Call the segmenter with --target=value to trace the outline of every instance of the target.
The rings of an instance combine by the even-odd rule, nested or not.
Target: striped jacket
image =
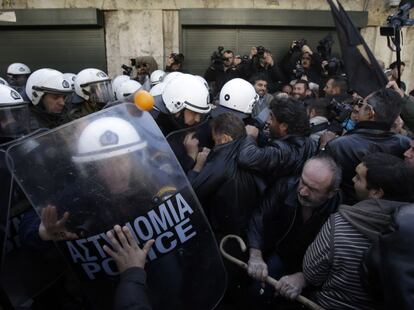
[[[315,294],[313,299],[323,307],[327,309],[377,309],[375,302],[365,290],[362,285],[360,275],[360,267],[365,253],[372,243],[367,237],[356,229],[339,213],[334,213],[324,225],[314,241],[307,250],[303,263],[303,272],[307,283],[321,288]]]

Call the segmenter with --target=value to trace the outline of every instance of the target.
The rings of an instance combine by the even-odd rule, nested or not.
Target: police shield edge
[[[19,187],[13,179],[8,167],[13,165],[5,150],[16,143],[21,142],[30,137],[46,131],[44,129],[40,129],[27,136],[20,137],[19,139],[0,145],[0,181],[2,187],[0,205],[1,233],[1,258],[2,266],[0,276],[0,282],[3,292],[1,303],[4,303],[6,298],[9,306],[17,309],[21,307],[25,304],[31,303],[47,288],[60,279],[61,279],[65,269],[62,259],[54,259],[59,258],[59,254],[54,246],[43,248],[41,253],[31,251],[28,247],[24,246],[20,236],[20,230],[22,223],[24,217],[32,214],[33,210],[29,202]],[[32,143],[26,143],[25,152],[29,152],[37,145]],[[39,302],[35,304],[39,307]]]
[[[106,233],[116,224],[128,226],[138,242],[142,244],[151,239],[156,240],[148,255],[147,272],[149,296],[154,309],[213,309],[225,291],[226,277],[222,261],[214,237],[193,191],[169,145],[149,113],[140,111],[132,104],[121,104],[83,118],[33,138],[38,146],[28,154],[25,150],[26,141],[11,147],[8,152],[14,163],[13,174],[40,216],[42,208],[54,205],[60,219],[65,212],[69,212],[69,218],[65,224],[66,231],[76,235],[76,239],[57,241],[56,243],[77,275],[84,289],[97,309],[112,309],[113,295],[119,275],[114,262],[103,250],[103,245],[110,245]]]
[[[11,185],[12,180],[11,175],[8,170],[6,164],[6,154],[4,150],[0,150],[0,183],[1,187],[0,196],[0,253],[0,272],[2,271],[4,262],[4,258],[6,247],[6,242],[8,227],[7,228],[9,213],[9,205]]]

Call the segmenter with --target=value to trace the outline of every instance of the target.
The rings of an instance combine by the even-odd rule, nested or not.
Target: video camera
[[[334,43],[333,36],[330,34],[326,36],[326,37],[319,41],[319,45],[317,47],[318,54],[321,56],[322,60],[327,60],[331,57],[332,47]]]
[[[402,0],[396,13],[392,15],[387,17],[387,25],[380,27],[380,33],[382,36],[386,36],[390,37],[394,36],[396,31],[401,28],[405,26],[410,26],[414,25],[414,20],[410,18],[410,14],[409,16],[410,11],[414,6],[414,1]]]
[[[327,64],[325,64],[323,68],[324,70],[325,75],[329,77],[336,76],[338,76],[342,74],[343,68],[344,66],[342,60],[334,57],[330,59]]]
[[[348,103],[338,102],[337,100],[333,99],[330,102],[327,107],[328,109],[339,122],[342,122],[347,119],[350,115],[353,109],[352,105]]]
[[[211,61],[213,64],[218,65],[223,64],[224,58],[223,53],[224,47],[222,46],[218,46],[217,51],[214,51],[211,57]]]

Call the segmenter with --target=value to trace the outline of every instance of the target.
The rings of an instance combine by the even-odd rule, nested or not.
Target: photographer
[[[136,75],[134,79],[135,80],[137,81],[142,85],[143,89],[149,91],[151,88],[150,78],[150,74],[154,71],[158,69],[158,65],[154,57],[150,56],[141,56],[131,60],[131,64],[136,68]]]
[[[307,44],[306,40],[302,39],[303,40],[295,41],[293,42],[291,48],[281,62],[283,71],[285,75],[290,76],[291,80],[295,78],[295,72],[303,70],[302,80],[304,75],[310,83],[311,82],[321,85],[323,73],[322,70],[322,60],[319,54],[313,52]]]
[[[220,46],[217,51],[215,51],[211,57],[211,64],[204,74],[204,77],[209,84],[214,83],[211,86],[212,92],[214,97],[220,93],[221,89],[225,83],[235,78],[240,77],[240,71],[243,65],[241,63],[236,67],[234,60],[234,54],[232,50],[227,50],[223,51],[224,48]]]
[[[182,67],[184,60],[184,55],[181,53],[171,53],[167,58],[166,63],[166,67],[165,71],[168,72],[173,72],[177,71],[182,72]]]
[[[285,81],[285,77],[282,71],[277,64],[276,64],[270,51],[266,49],[262,46],[252,47],[250,53],[250,60],[247,62],[246,73],[249,78],[259,74],[265,76],[267,81],[269,81],[268,88],[268,93],[272,94],[281,89],[281,87]]]

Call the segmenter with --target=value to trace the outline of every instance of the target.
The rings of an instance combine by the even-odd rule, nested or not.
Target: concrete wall
[[[123,0],[0,0],[1,9],[17,8],[27,9],[48,8],[97,8],[105,11],[106,43],[109,75],[121,74],[120,64],[128,62],[129,58],[144,55],[152,55],[163,68],[165,56],[172,51],[177,52],[179,48],[179,10],[183,8],[240,8],[275,9],[330,10],[326,0],[223,0]],[[378,59],[383,60],[387,66],[395,59],[395,55],[386,47],[386,38],[379,36],[379,27],[395,9],[389,9],[386,0],[342,0],[341,2],[346,10],[362,11],[367,10],[369,14],[368,26],[361,31],[368,44]],[[404,44],[402,58],[407,64],[403,77],[409,89],[414,89],[414,66],[411,55],[414,43],[414,28],[404,29]]]

